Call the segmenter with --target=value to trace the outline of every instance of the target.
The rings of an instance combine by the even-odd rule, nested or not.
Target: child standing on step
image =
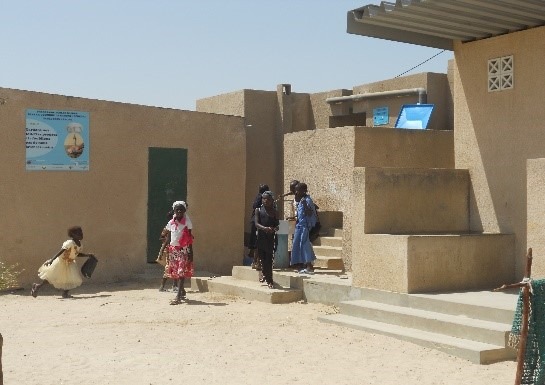
[[[274,288],[273,275],[273,258],[276,247],[276,232],[278,231],[279,221],[277,212],[274,206],[274,200],[272,191],[265,191],[262,195],[262,207],[255,209],[255,223],[257,230],[257,253],[262,263],[262,275],[259,280],[262,282],[266,282],[269,288]]]
[[[298,183],[295,188],[295,200],[297,203],[297,216],[292,250],[291,259],[291,264],[296,265],[301,264],[306,267],[298,271],[302,274],[314,274],[313,262],[316,258],[309,237],[310,229],[315,226],[317,220],[317,216],[314,203],[308,193],[308,189],[306,183]]]

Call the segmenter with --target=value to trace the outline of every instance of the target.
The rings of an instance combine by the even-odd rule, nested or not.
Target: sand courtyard
[[[28,290],[0,295],[0,330],[4,338],[3,357],[4,385],[111,384],[157,385],[168,384],[387,384],[420,385],[457,384],[464,383],[486,385],[513,384],[517,363],[505,362],[489,365],[477,365],[449,355],[388,337],[319,322],[317,316],[337,312],[336,307],[310,303],[270,304],[207,292],[189,291],[187,302],[176,306],[169,305],[173,292],[159,292],[152,284],[130,283],[99,285],[85,284],[72,292],[72,299],[61,299],[60,292],[45,288],[36,299],[31,297]]]

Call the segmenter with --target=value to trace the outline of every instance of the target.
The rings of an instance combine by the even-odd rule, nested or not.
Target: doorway
[[[187,149],[175,148],[149,148],[148,157],[148,199],[147,222],[147,262],[152,264],[156,260],[160,247],[159,237],[161,232],[168,220],[166,215],[172,208],[172,203],[177,200],[187,200]]]

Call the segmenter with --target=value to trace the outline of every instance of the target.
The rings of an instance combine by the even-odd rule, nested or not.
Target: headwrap
[[[274,195],[272,191],[266,190],[268,191],[264,191],[262,194],[262,198],[263,197],[267,195],[272,199],[274,199]]]
[[[185,201],[175,201],[172,206],[173,211],[174,210],[176,206],[182,206],[186,209],[187,209],[187,205]]]

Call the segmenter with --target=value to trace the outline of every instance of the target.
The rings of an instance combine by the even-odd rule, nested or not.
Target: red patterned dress
[[[194,266],[192,261],[189,261],[189,247],[193,242],[193,238],[191,233],[192,227],[191,219],[185,214],[180,221],[175,218],[175,217],[168,222],[165,229],[171,232],[171,240],[168,249],[169,258],[165,271],[165,277],[173,279],[186,278],[191,278],[194,274]]]

